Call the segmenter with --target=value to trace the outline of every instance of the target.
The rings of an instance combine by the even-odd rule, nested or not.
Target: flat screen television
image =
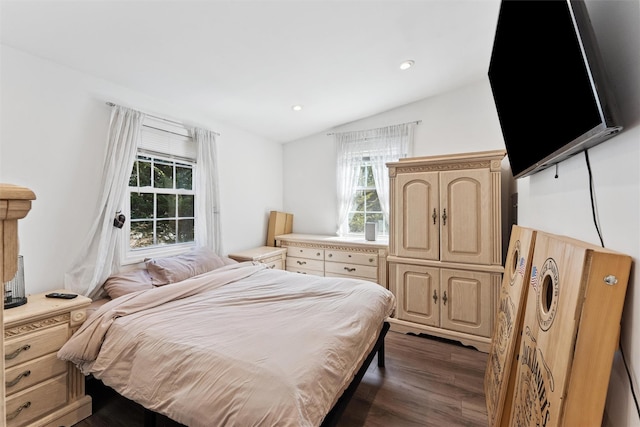
[[[501,4],[488,74],[512,172],[516,179],[535,173],[602,142],[622,130],[612,95],[607,86],[605,71],[586,7],[582,1],[566,0],[553,0],[527,1],[503,0]]]

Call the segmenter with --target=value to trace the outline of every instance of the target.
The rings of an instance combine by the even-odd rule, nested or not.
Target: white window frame
[[[351,214],[359,211],[354,211],[349,209],[346,220],[345,229],[350,230],[345,236],[354,237],[361,237],[365,235],[365,229],[361,232],[352,232],[350,229],[350,222]],[[365,167],[373,167],[369,156],[363,156],[357,167],[358,171],[356,173],[359,182],[360,175]],[[353,188],[354,198],[355,203],[355,198],[358,191],[369,191],[374,190],[377,195],[377,190],[374,183],[374,187],[362,186],[357,185]],[[384,218],[382,228],[378,224],[377,229],[377,236],[388,236],[388,224],[384,224]],[[372,213],[379,213],[383,215],[382,206],[380,211],[369,212]],[[365,203],[365,209],[363,212],[365,216],[365,225],[366,223],[366,216],[367,212]],[[380,204],[383,202],[377,197]]]
[[[123,213],[127,219],[123,228],[123,237],[121,244],[122,258],[121,265],[135,264],[150,258],[165,257],[185,253],[196,246],[195,241],[191,242],[157,245],[144,248],[130,248],[131,212],[130,200],[132,192],[164,194],[194,194],[194,238],[199,219],[195,217],[195,201],[198,196],[195,179],[195,173],[197,168],[195,143],[189,135],[188,130],[184,127],[153,118],[145,118],[137,151],[136,159],[140,156],[151,157],[161,160],[192,165],[192,190],[175,189],[175,173],[174,177],[174,189],[153,188],[153,181],[149,187],[128,186],[125,199],[123,203]]]

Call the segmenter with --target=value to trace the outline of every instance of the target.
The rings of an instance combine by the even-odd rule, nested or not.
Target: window
[[[365,223],[370,222],[376,222],[378,234],[383,235],[388,234],[388,225],[384,219],[381,203],[376,189],[373,169],[369,157],[364,157],[358,169],[357,185],[354,189],[353,201],[349,210],[348,218],[349,224],[348,232],[351,234],[364,234]]]
[[[154,156],[138,155],[134,164],[129,184],[130,231],[129,245],[132,250],[165,245],[169,245],[194,242],[194,203],[195,195],[193,185],[193,163],[179,162]]]
[[[195,180],[195,173],[197,166],[195,145],[184,128],[174,129],[160,129],[157,123],[150,124],[146,118],[141,133],[137,156],[131,171],[124,214],[129,219],[125,224],[124,230],[130,238],[123,240],[124,259],[126,263],[140,262],[146,258],[173,255],[184,251],[194,246],[197,224],[195,212],[197,198]]]

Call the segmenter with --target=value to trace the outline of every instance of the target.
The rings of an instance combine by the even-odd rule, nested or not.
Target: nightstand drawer
[[[337,250],[326,250],[325,255],[325,259],[326,261],[347,263],[374,266],[378,265],[378,254],[370,254],[359,252],[349,252]]]
[[[44,382],[8,397],[6,400],[6,427],[15,427],[22,426],[48,412],[60,407],[66,403],[67,399],[67,379],[65,374]]]
[[[259,262],[266,265],[268,267],[266,268],[275,269],[280,269],[280,270],[284,269],[284,267],[282,257],[278,256],[277,257],[273,257],[268,259],[260,260]]]
[[[36,332],[31,333],[14,338],[5,338],[4,349],[5,347],[5,368],[9,368],[16,365],[59,350],[68,338],[68,324],[62,324],[50,328],[46,328]]]
[[[377,267],[352,264],[328,262],[325,265],[326,275],[333,274],[342,276],[362,278],[370,279],[374,281],[377,279]]]
[[[5,371],[6,394],[8,396],[25,389],[37,383],[67,372],[67,362],[58,359],[56,353],[52,353],[6,370]]]

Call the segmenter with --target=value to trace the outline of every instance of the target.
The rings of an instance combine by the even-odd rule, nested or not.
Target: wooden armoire
[[[397,297],[397,308],[395,318],[391,319],[391,330],[426,334],[452,339],[488,352],[490,345],[497,297],[504,270],[502,256],[501,165],[505,151],[480,152],[404,159],[388,164],[390,180],[390,231],[388,265],[389,271],[389,288]]]

